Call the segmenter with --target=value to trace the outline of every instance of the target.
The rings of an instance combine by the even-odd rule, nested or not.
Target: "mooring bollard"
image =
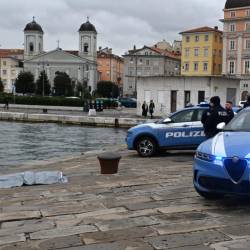
[[[97,157],[100,163],[101,169],[101,174],[116,174],[118,172],[118,168],[119,162],[121,158],[121,155],[117,153],[107,152],[108,153],[104,153],[97,156],[99,157]]]

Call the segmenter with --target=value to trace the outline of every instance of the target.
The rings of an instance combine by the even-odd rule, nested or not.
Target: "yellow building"
[[[220,75],[222,71],[222,49],[223,45],[222,40],[222,31],[218,30],[218,27],[211,28],[209,27],[202,27],[200,28],[194,29],[186,31],[180,33],[182,36],[182,41],[181,74],[185,76],[201,76]]]

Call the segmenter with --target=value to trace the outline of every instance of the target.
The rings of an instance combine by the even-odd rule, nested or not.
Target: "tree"
[[[4,86],[2,81],[0,77],[0,92],[1,94],[4,90]]]
[[[71,82],[71,80],[68,74],[64,72],[61,72],[57,71],[56,73],[56,77],[54,79],[54,83],[55,95],[58,96],[72,96],[73,94],[73,88]]]
[[[36,82],[36,94],[41,95],[49,95],[51,91],[51,87],[49,82],[48,77],[45,71],[42,71],[40,74],[40,75],[37,81]]]
[[[16,92],[19,93],[25,94],[28,93],[34,93],[35,91],[34,77],[32,73],[30,72],[20,72],[16,80],[16,85],[15,83],[16,88]]]
[[[100,96],[110,98],[117,98],[119,95],[119,90],[118,86],[114,83],[110,81],[99,81],[97,85],[97,92]]]

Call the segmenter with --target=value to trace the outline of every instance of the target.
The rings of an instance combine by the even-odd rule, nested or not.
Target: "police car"
[[[128,130],[126,141],[129,150],[136,150],[140,156],[146,157],[150,157],[154,155],[157,151],[169,149],[196,149],[199,144],[203,142],[206,138],[203,130],[203,126],[201,122],[201,118],[204,111],[208,109],[208,105],[205,104],[189,108],[186,108],[180,111],[173,113],[170,117],[160,121],[153,123],[139,125],[132,128]]]
[[[194,165],[194,177],[193,179],[195,188],[200,195],[206,198],[218,198],[228,193],[239,194],[245,194],[250,195],[250,108],[241,111],[226,127],[224,123],[218,125],[217,129],[222,129],[224,130],[215,136],[215,137],[204,142],[198,147],[195,158]]]

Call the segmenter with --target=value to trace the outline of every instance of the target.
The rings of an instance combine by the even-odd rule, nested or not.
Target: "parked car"
[[[200,195],[206,198],[217,198],[222,197],[226,194],[231,194],[250,195],[250,115],[250,108],[246,108],[239,113],[226,127],[224,123],[218,125],[218,129],[224,130],[215,136],[215,137],[204,142],[198,147],[196,154],[194,163],[193,176],[194,187]]]
[[[137,150],[138,154],[143,157],[150,157],[154,155],[157,151],[161,151],[163,149],[196,149],[200,143],[202,143],[206,138],[203,130],[203,126],[201,122],[201,118],[204,111],[208,109],[208,106],[198,106],[184,109],[174,113],[170,115],[170,117],[159,121],[154,123],[142,124],[134,127],[128,130],[126,141],[129,150]]]
[[[126,97],[122,97],[118,99],[119,103],[123,106],[129,108],[136,108],[137,106],[137,100],[133,98]]]

